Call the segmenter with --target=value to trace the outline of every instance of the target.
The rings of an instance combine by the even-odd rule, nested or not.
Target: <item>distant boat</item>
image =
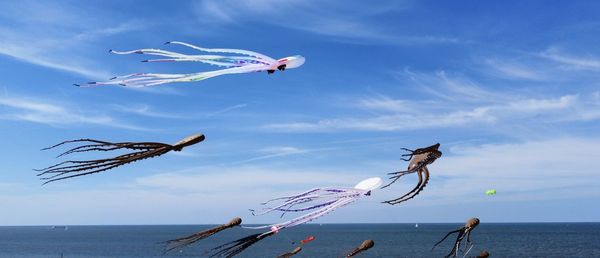
[[[415,228],[418,228],[419,227],[418,222],[416,225],[415,223]]]
[[[52,226],[52,229],[58,230],[62,229],[63,230],[68,230],[68,227],[66,226]]]

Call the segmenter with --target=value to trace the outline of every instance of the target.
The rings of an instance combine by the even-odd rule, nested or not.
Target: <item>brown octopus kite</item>
[[[346,258],[353,257],[358,254],[371,248],[374,246],[374,241],[369,239],[364,241],[363,241],[360,246],[356,247],[345,256]]]
[[[481,221],[477,218],[472,218],[467,221],[465,225],[459,229],[452,231],[448,232],[446,236],[441,240],[434,245],[432,249],[442,242],[449,236],[454,233],[458,233],[458,235],[455,241],[453,248],[449,254],[445,256],[446,258],[451,257],[456,257],[460,247],[460,245],[465,236],[467,237],[467,243],[471,243],[470,238],[471,231],[476,227],[477,227],[480,222]]]
[[[166,241],[165,243],[167,244],[163,253],[164,254],[175,249],[182,248],[186,246],[190,245],[198,241],[213,235],[221,231],[238,226],[242,223],[242,218],[236,217],[231,220],[227,223],[202,231],[193,234],[188,236]]]
[[[76,160],[65,161],[49,167],[35,171],[41,172],[38,176],[50,175],[41,178],[41,180],[47,180],[42,184],[46,184],[51,182],[105,171],[123,165],[148,158],[159,156],[171,151],[180,151],[186,147],[203,141],[206,137],[202,134],[197,134],[185,138],[173,145],[163,143],[151,142],[122,142],[114,143],[90,139],[82,139],[65,141],[50,147],[41,150],[46,150],[70,143],[86,143],[80,146],[75,147],[59,155],[58,157],[74,153],[87,152],[94,151],[105,152],[117,150],[133,150],[133,152],[110,158],[80,161]]]
[[[409,158],[401,158],[405,161],[410,161],[407,171],[402,171],[390,173],[388,174],[393,176],[389,178],[394,180],[390,183],[380,188],[385,188],[396,182],[401,177],[406,174],[417,173],[419,180],[416,187],[404,195],[396,199],[385,201],[383,202],[393,205],[412,199],[422,191],[429,181],[429,173],[427,165],[431,164],[437,159],[442,156],[442,152],[438,150],[441,144],[437,143],[437,144],[424,148],[420,148],[413,151],[409,149],[403,148],[402,149],[411,152],[408,154],[404,154],[401,156]]]

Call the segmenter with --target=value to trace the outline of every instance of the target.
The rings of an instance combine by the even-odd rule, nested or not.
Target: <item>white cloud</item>
[[[262,160],[288,156],[292,155],[303,154],[318,151],[317,149],[302,149],[294,147],[288,146],[282,147],[273,147],[265,148],[258,151],[264,154],[263,155],[257,156],[252,158],[246,159],[236,163],[237,164],[245,163]]]
[[[374,3],[367,6],[350,2],[322,1],[299,1],[295,0],[287,1],[260,0],[238,1],[222,0],[218,1],[206,0],[197,3],[196,10],[199,21],[205,23],[243,23],[248,21],[268,23],[268,24],[336,38],[345,38],[358,39],[367,42],[377,42],[391,44],[401,44],[454,43],[461,42],[456,38],[443,36],[421,35],[394,35],[393,31],[386,31],[379,25],[371,22],[371,18],[382,14],[401,11],[409,8],[410,2],[404,1],[389,3]]]
[[[45,124],[54,126],[58,126],[70,124],[87,124],[100,125],[120,128],[134,130],[147,130],[143,128],[122,122],[108,115],[82,111],[78,109],[66,106],[66,105],[41,99],[37,99],[20,97],[5,97],[0,97],[0,119],[5,120],[24,121]]]
[[[542,57],[556,62],[562,65],[561,67],[567,70],[600,70],[600,59],[593,57],[581,57],[569,55],[564,53],[556,48],[550,48],[545,51],[539,54]]]
[[[596,147],[600,143],[600,139],[565,138],[509,144],[490,144],[452,149],[449,154],[444,156],[429,167],[432,174],[432,183],[424,196],[430,200],[429,204],[445,202],[477,201],[486,202],[483,191],[494,188],[498,190],[498,195],[493,197],[506,201],[573,199],[592,195],[599,196],[600,192],[592,190],[600,180],[599,167],[595,161]]]
[[[86,50],[100,38],[143,28],[140,21],[126,21],[118,23],[112,20],[100,19],[98,13],[89,16],[89,11],[76,8],[72,5],[61,3],[45,3],[37,1],[25,1],[18,4],[6,2],[1,3],[0,7],[4,10],[3,17],[8,21],[0,26],[0,54],[5,55],[32,64],[80,75],[90,79],[104,79],[112,76],[104,69],[98,68],[100,66],[92,59],[86,57]]]
[[[234,110],[243,108],[247,106],[247,104],[238,104],[230,106],[225,107],[221,109],[212,112],[200,113],[196,112],[192,115],[193,114],[181,114],[181,112],[178,114],[174,114],[174,112],[163,112],[154,110],[151,106],[144,104],[137,105],[131,105],[127,106],[123,105],[112,105],[114,110],[125,113],[133,114],[146,117],[159,118],[169,119],[188,120],[192,120],[217,116]]]
[[[456,127],[477,124],[490,125],[534,117],[545,116],[549,122],[567,118],[572,121],[576,119],[578,111],[570,108],[580,103],[577,95],[566,95],[558,98],[544,99],[523,99],[501,104],[491,104],[479,106],[472,108],[457,107],[452,111],[441,111],[427,107],[432,103],[422,103],[418,101],[400,100],[393,100],[388,97],[382,97],[380,103],[374,98],[363,99],[357,101],[362,109],[372,109],[376,111],[386,111],[387,113],[371,115],[366,115],[362,117],[350,117],[320,120],[316,122],[304,122],[276,123],[264,125],[263,129],[282,132],[318,132],[347,131],[388,131],[413,130],[427,128]],[[407,108],[410,107],[422,107],[420,108]]]
[[[539,81],[546,80],[550,77],[546,73],[548,69],[541,69],[539,65],[528,62],[526,65],[519,62],[488,58],[484,62],[493,74],[505,78],[517,80],[530,80]]]

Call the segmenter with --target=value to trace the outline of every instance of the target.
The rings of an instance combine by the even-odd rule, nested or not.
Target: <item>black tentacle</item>
[[[432,250],[438,245],[443,242],[446,238],[452,234],[459,232],[460,232],[465,229],[464,228],[460,228],[460,229],[448,232],[444,237],[445,238],[443,238],[435,244],[434,245],[432,248]]]
[[[87,175],[104,171],[137,161],[161,155],[166,153],[171,150],[168,148],[160,148],[147,151],[142,151],[134,153],[126,154],[113,158],[98,160],[86,161],[90,163],[75,166],[55,167],[40,174],[38,176],[49,173],[60,173],[57,175],[40,179],[44,180],[48,180],[42,184],[44,185],[56,181]],[[70,173],[77,173],[77,174],[62,177],[58,177]],[[92,170],[84,173],[79,173],[77,172]]]
[[[209,257],[225,257],[230,258],[240,253],[259,241],[264,239],[275,234],[275,232],[269,232],[265,234],[260,233],[251,235],[231,242],[222,245],[211,249],[217,252]]]

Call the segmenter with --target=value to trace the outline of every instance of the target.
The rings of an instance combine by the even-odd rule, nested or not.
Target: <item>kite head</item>
[[[466,228],[473,228],[477,226],[480,222],[481,221],[477,218],[472,218],[468,220],[465,225]]]
[[[240,225],[242,223],[242,219],[238,217],[235,218],[234,218],[228,223],[226,224],[231,227],[234,226]]]
[[[284,67],[284,69],[296,68],[304,64],[305,63],[305,59],[304,57],[299,55],[294,55],[296,56],[293,56],[282,58],[278,60],[278,67]]]
[[[180,151],[184,148],[191,145],[201,142],[205,139],[205,136],[202,134],[194,134],[196,135],[189,136],[180,141],[173,145],[173,150],[176,151]]]
[[[278,233],[279,231],[279,227],[278,227],[275,225],[270,228],[271,230],[270,232],[274,233]]]
[[[383,184],[383,180],[381,178],[377,177],[372,177],[374,178],[369,178],[362,181],[357,184],[354,188],[357,189],[367,191],[370,193],[370,191],[378,188]]]

